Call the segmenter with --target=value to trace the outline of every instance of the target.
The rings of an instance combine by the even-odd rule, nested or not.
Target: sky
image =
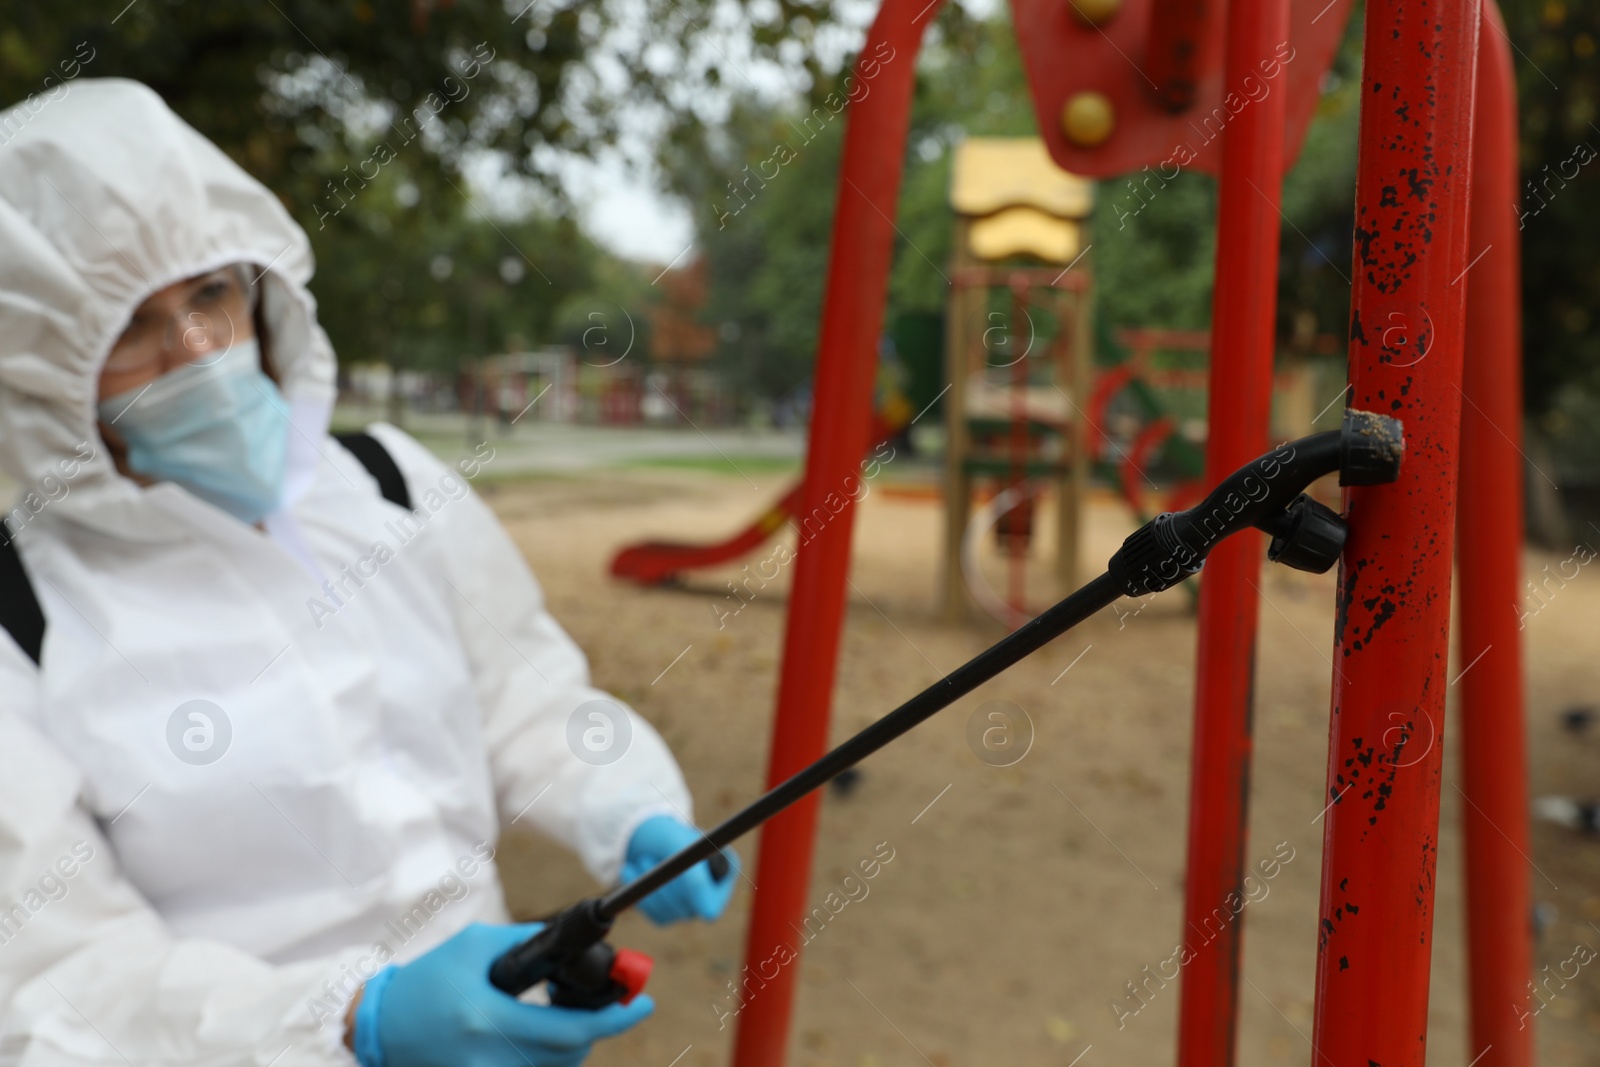
[[[613,254],[631,259],[666,265],[682,254],[692,243],[693,231],[690,213],[681,201],[661,195],[650,176],[632,173],[622,160],[612,157],[582,167],[574,166],[564,181],[579,211],[581,220],[590,237]]]
[[[653,117],[639,112],[623,120],[634,128],[632,166],[620,155],[606,155],[593,162],[570,162],[562,177],[590,237],[619,256],[665,265],[683,256],[694,242],[691,214],[683,203],[662,194],[648,164],[650,142],[658,125]],[[701,27],[696,39],[705,45],[704,63],[721,69],[723,83],[775,100],[794,95],[799,89],[792,70],[751,57],[746,9],[728,2],[711,24]],[[828,58],[843,57],[859,49],[878,6],[877,0],[843,0],[839,6],[842,24],[819,34],[814,46]],[[998,7],[998,0],[955,0],[977,17],[986,17]],[[705,97],[704,119],[714,123],[721,103],[712,96]],[[616,45],[624,50],[641,47],[639,39],[621,39]]]

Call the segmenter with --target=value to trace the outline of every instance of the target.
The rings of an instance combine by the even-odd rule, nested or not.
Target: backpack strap
[[[336,441],[354,455],[367,471],[377,482],[384,499],[408,510],[412,508],[410,494],[401,470],[387,449],[371,434],[364,432],[333,434]]]
[[[45,627],[45,619],[33,588],[14,543],[12,533],[4,521],[0,518],[0,624],[36,665],[40,664]]]
[[[13,540],[13,536],[4,519],[0,519],[0,625],[36,665],[40,663],[46,622],[40,604]],[[336,440],[356,457],[377,482],[384,499],[409,510],[411,506],[409,491],[399,466],[379,441],[367,432],[334,435]]]

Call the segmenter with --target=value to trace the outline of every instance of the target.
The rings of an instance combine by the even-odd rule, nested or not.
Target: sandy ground
[[[1128,619],[1104,613],[870,760],[856,791],[825,800],[811,898],[818,905],[862,859],[893,849],[865,897],[848,904],[804,950],[791,1063],[848,1067],[1005,1064],[1161,1064],[1173,1062],[1178,986],[1173,982],[1120,1024],[1113,1002],[1132,1008],[1123,984],[1164,960],[1180,938],[1194,626],[1185,595],[1173,591]],[[614,549],[644,536],[700,540],[735,529],[780,492],[790,477],[770,470],[730,476],[667,469],[489,484],[485,490],[542,579],[554,611],[589,653],[598,682],[630,702],[660,729],[684,765],[703,824],[718,820],[760,791],[786,599],[779,578],[737,611],[724,583],[738,568],[697,576],[687,589],[638,589],[604,577]],[[1250,857],[1292,856],[1247,909],[1239,1062],[1245,1065],[1309,1063],[1334,581],[1271,568],[1263,587]],[[838,741],[971,656],[1001,633],[988,623],[951,626],[938,621],[935,584],[939,515],[935,501],[877,491],[862,505],[832,735]],[[744,884],[722,923],[658,930],[636,915],[623,918],[615,940],[654,954],[657,1015],[636,1032],[599,1048],[590,1063],[691,1067],[727,1063],[733,1034],[727,985],[739,972],[750,887]],[[1600,615],[1600,580],[1585,571],[1527,623],[1533,791],[1600,793],[1600,733],[1573,737],[1558,725],[1563,708],[1600,701],[1600,665],[1592,621]],[[1466,1047],[1457,768],[1447,733],[1429,1050],[1432,1063],[1465,1065],[1480,1051]],[[1580,943],[1600,948],[1600,846],[1544,824],[1535,828],[1531,880],[1556,917],[1539,942],[1539,964],[1558,964]],[[1541,1064],[1600,1064],[1600,963],[1585,969],[1536,1018]],[[543,841],[517,839],[504,850],[508,899],[519,916],[538,915],[593,889],[571,858]],[[1017,765],[998,769],[977,760],[965,741],[969,716],[994,699],[1024,708],[1037,735]],[[1094,506],[1086,562],[1099,563],[1132,526],[1126,512],[1108,498]],[[1530,573],[1562,557],[1529,555]]]

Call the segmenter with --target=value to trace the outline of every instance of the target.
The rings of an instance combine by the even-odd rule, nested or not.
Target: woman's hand
[[[410,964],[389,967],[365,984],[353,1005],[352,1046],[362,1067],[577,1067],[597,1040],[620,1034],[651,1014],[654,1002],[646,995],[594,1011],[522,1003],[489,983],[488,972],[494,959],[539,931],[543,924],[489,925],[476,922]]]
[[[720,882],[714,878],[707,862],[701,862],[641,901],[638,907],[656,924],[661,925],[697,917],[712,922],[723,913],[735,889],[738,860],[730,848],[723,852],[729,862],[730,870]],[[624,882],[634,879],[667,858],[704,837],[700,831],[670,816],[657,815],[642,822],[630,838],[621,875]]]
[[[345,1029],[343,1042],[346,1048],[353,1052],[355,1047],[354,1042],[356,1016],[365,991],[365,984],[358,988],[347,1009],[344,1016]]]

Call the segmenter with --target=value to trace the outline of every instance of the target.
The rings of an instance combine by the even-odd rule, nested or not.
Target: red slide
[[[740,557],[764,542],[786,522],[798,504],[803,479],[796,483],[783,497],[742,530],[724,541],[703,545],[655,541],[626,546],[612,560],[610,571],[613,576],[648,585],[660,584],[669,581],[681,571],[714,566]]]
[[[610,568],[610,575],[647,585],[668,583],[682,571],[716,566],[739,558],[767,540],[794,514],[799,502],[804,479],[802,475],[785,495],[744,528],[728,539],[708,544],[688,544],[676,542],[650,541],[624,547],[613,559]],[[904,423],[890,424],[879,414],[874,415],[873,442],[880,443],[892,437]]]

